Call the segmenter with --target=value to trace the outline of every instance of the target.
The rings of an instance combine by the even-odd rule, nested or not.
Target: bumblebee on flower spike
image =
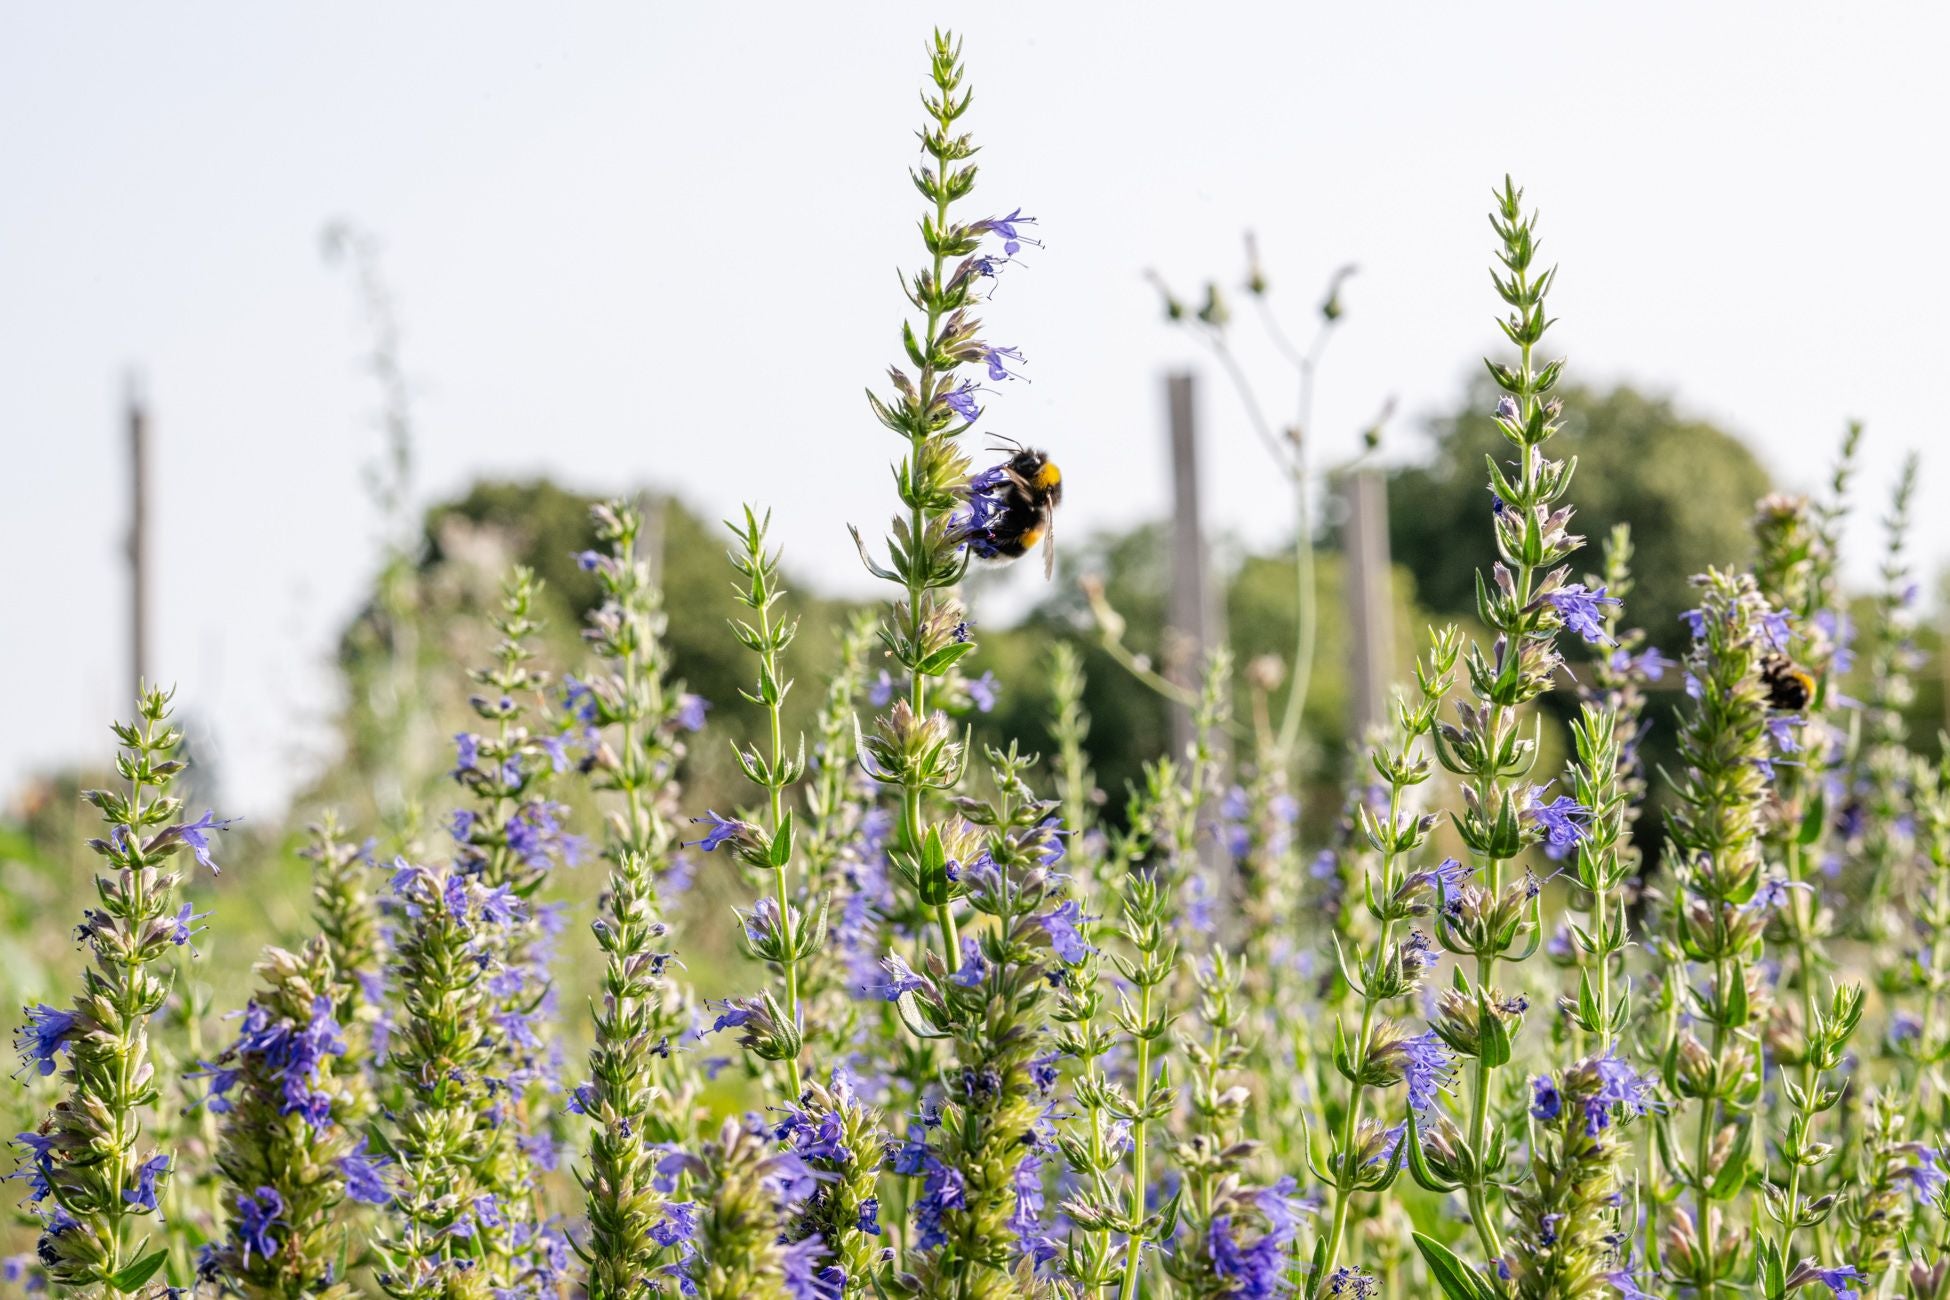
[[[973,477],[968,486],[969,506],[964,520],[968,543],[976,556],[986,559],[1015,559],[1042,545],[1046,580],[1053,575],[1054,559],[1053,515],[1062,498],[1062,477],[1059,468],[1044,451],[1014,443],[992,449],[1013,452],[1009,459]]]

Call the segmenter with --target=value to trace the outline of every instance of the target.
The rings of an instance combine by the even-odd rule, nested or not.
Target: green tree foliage
[[[453,800],[447,774],[452,765],[451,733],[468,725],[464,683],[450,665],[482,660],[502,579],[512,564],[531,567],[543,583],[535,605],[544,627],[538,641],[538,657],[554,679],[578,671],[588,658],[579,633],[585,616],[598,600],[598,585],[576,558],[597,544],[588,517],[595,498],[543,481],[479,481],[461,497],[429,507],[410,585],[413,636],[400,638],[388,626],[388,611],[376,597],[355,617],[341,640],[339,660],[347,688],[340,728],[345,753],[298,802],[299,808],[338,806],[354,819],[368,822],[377,766],[409,753],[417,770],[390,774],[417,799],[420,831]],[[703,802],[744,798],[728,744],[754,737],[761,714],[741,706],[737,691],[752,688],[749,666],[726,621],[737,610],[726,553],[734,538],[722,527],[666,497],[651,501],[644,545],[665,589],[674,676],[713,706],[709,730],[691,747],[691,785]],[[803,623],[788,656],[794,674],[823,680],[835,656],[848,605],[821,597],[792,577],[790,555],[785,557],[786,608]],[[399,645],[414,646],[419,662],[407,674],[418,711],[418,745],[388,745],[375,705]],[[789,737],[809,725],[817,693],[785,700],[785,731]]]
[[[1573,492],[1578,508],[1573,528],[1589,538],[1602,538],[1618,522],[1631,524],[1637,585],[1627,619],[1668,650],[1684,643],[1677,616],[1696,603],[1687,578],[1710,565],[1731,566],[1751,558],[1749,523],[1755,502],[1771,488],[1769,476],[1752,452],[1731,434],[1705,421],[1683,416],[1667,398],[1620,386],[1605,391],[1571,387],[1562,393],[1565,411],[1562,446],[1580,462]],[[1485,381],[1472,389],[1460,410],[1433,422],[1434,454],[1429,463],[1399,470],[1390,479],[1390,529],[1394,563],[1414,575],[1418,600],[1442,614],[1472,613],[1477,552],[1456,540],[1480,534],[1491,506],[1486,489],[1485,456],[1504,456],[1509,447],[1490,418],[1496,391]]]

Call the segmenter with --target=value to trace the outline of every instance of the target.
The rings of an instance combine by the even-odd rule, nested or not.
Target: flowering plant
[[[1866,628],[1867,707],[1843,693],[1855,639],[1838,552],[1856,431],[1824,500],[1768,497],[1755,514],[1755,565],[1703,573],[1681,662],[1630,622],[1631,532],[1613,532],[1594,573],[1581,573],[1561,401],[1536,216],[1507,177],[1491,210],[1504,353],[1488,362],[1504,451],[1488,463],[1474,629],[1435,627],[1330,826],[1315,827],[1294,787],[1298,696],[1276,726],[1268,700],[1286,667],[1249,664],[1237,723],[1232,654],[1220,646],[1201,667],[1186,743],[1151,758],[1119,806],[1095,787],[1081,657],[1051,648],[1049,759],[976,723],[997,701],[964,590],[971,565],[1017,553],[1056,502],[1048,460],[977,467],[968,441],[1026,366],[976,318],[997,276],[1024,274],[1035,218],[969,214],[977,180],[960,44],[934,35],[921,136],[922,268],[906,279],[901,361],[868,409],[896,441],[895,508],[883,542],[852,533],[887,602],[844,621],[833,663],[810,665],[767,514],[750,506],[731,524],[732,619],[757,739],[729,746],[742,785],[707,798],[693,751],[711,708],[680,683],[642,511],[620,500],[595,507],[572,577],[593,587],[577,656],[545,663],[543,584],[521,567],[506,582],[450,771],[453,805],[430,836],[388,796],[385,854],[325,817],[308,841],[312,900],[303,933],[266,951],[211,1051],[177,1031],[205,1010],[178,982],[210,920],[174,864],[214,865],[219,819],[169,793],[186,764],[160,690],[118,731],[120,788],[86,795],[107,823],[75,992],[26,1009],[20,1074],[49,1104],[14,1144],[38,1243],[9,1273],[73,1296],[745,1298],[1383,1297],[1507,1300],[1882,1294],[1949,1300],[1950,772],[1912,753],[1901,715],[1916,664],[1905,543],[1915,475],[1904,473]],[[796,678],[825,677],[805,737],[788,732]],[[1842,969],[1863,939],[1892,954],[1862,981]],[[1675,732],[1675,760],[1654,772],[1643,745],[1661,727]],[[557,983],[589,993],[587,1017],[564,1015]],[[184,1105],[214,1145],[174,1141]],[[1553,734],[1554,699],[1571,715],[1567,750]],[[1198,317],[1225,348],[1216,296]]]

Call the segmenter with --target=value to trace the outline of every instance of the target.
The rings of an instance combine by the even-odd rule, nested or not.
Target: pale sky
[[[1010,271],[988,313],[990,339],[1021,347],[1033,378],[994,399],[986,426],[1050,449],[1066,468],[1065,535],[1154,517],[1166,499],[1160,374],[1199,355],[1161,322],[1141,271],[1156,265],[1189,292],[1207,274],[1237,278],[1240,232],[1254,226],[1296,328],[1335,265],[1361,264],[1319,391],[1322,451],[1341,452],[1387,394],[1400,398],[1394,452],[1413,454],[1417,418],[1452,403],[1495,335],[1487,194],[1507,169],[1540,208],[1572,379],[1640,381],[1743,434],[1790,485],[1812,486],[1851,415],[1870,427],[1864,493],[1875,514],[1902,452],[1940,443],[1950,259],[1945,243],[1950,22],[1940,5],[1654,4],[918,5],[24,4],[0,7],[0,413],[12,489],[0,520],[6,594],[0,639],[0,797],[30,770],[110,754],[107,719],[126,713],[120,377],[137,367],[153,397],[157,440],[158,671],[213,733],[236,811],[269,812],[317,755],[330,645],[377,563],[358,472],[379,450],[349,279],[319,257],[320,228],[343,216],[380,235],[418,394],[422,502],[479,476],[545,473],[584,489],[666,484],[708,512],[769,503],[792,564],[832,586],[865,589],[843,523],[878,526],[892,505],[884,465],[897,451],[859,396],[898,355],[898,268],[914,265],[919,201],[908,181],[930,23],[964,31],[983,163],[978,208],[1036,214],[1047,246]],[[1231,532],[1262,542],[1285,530],[1283,496],[1214,376],[1206,391],[1208,507]],[[1943,456],[1927,463],[1918,547],[1932,569],[1950,545]]]

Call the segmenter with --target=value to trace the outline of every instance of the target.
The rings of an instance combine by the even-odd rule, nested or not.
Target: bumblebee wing
[[[1053,578],[1054,557],[1054,511],[1048,511],[1045,516],[1044,533],[1042,548],[1046,582]]]

